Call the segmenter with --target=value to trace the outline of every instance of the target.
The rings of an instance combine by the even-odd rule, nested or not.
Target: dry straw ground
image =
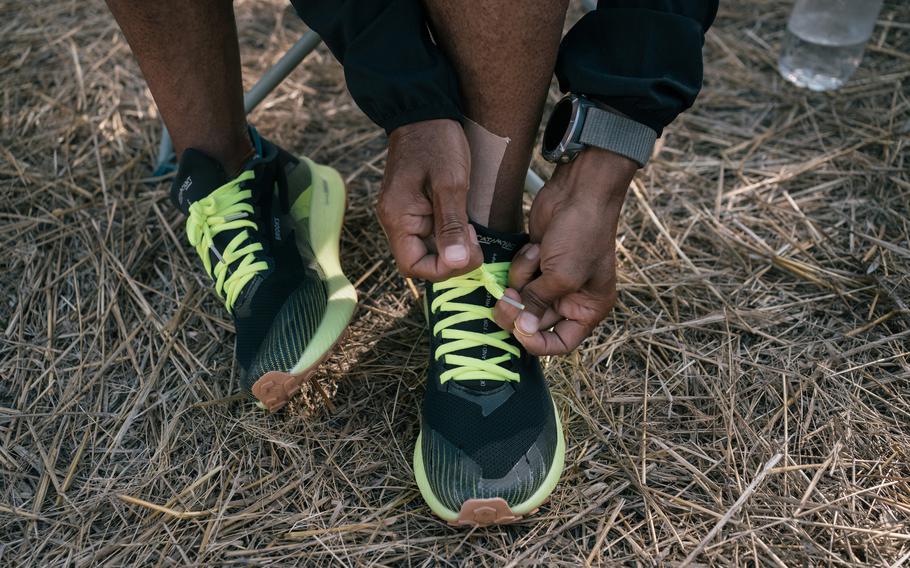
[[[669,129],[659,157],[639,175],[627,201],[619,238],[620,300],[614,313],[577,354],[547,361],[547,371],[568,432],[568,468],[551,502],[535,517],[513,526],[464,532],[433,519],[419,497],[410,467],[425,360],[425,333],[408,285],[396,274],[372,209],[383,168],[384,140],[346,95],[340,68],[321,48],[252,116],[255,125],[282,144],[342,170],[352,195],[343,244],[347,271],[356,280],[362,302],[349,341],[320,378],[333,393],[333,409],[265,416],[235,396],[231,325],[181,236],[182,224],[167,200],[167,180],[147,181],[158,135],[155,109],[123,39],[100,1],[5,1],[0,4],[0,466],[0,565],[80,566],[155,565],[525,565],[640,564],[900,566],[910,560],[910,158],[910,4],[887,2],[863,67],[847,88],[830,96],[791,88],[774,73],[774,60],[786,13],[786,1],[726,1],[706,44],[706,86],[696,106]],[[305,30],[281,1],[237,3],[248,84]]]

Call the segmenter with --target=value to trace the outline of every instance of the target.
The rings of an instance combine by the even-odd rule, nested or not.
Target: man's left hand
[[[619,214],[629,185],[638,165],[633,161],[609,151],[588,147],[571,162],[557,166],[553,176],[541,189],[531,208],[529,224],[531,242],[518,253],[512,263],[506,296],[525,304],[523,312],[501,300],[494,307],[494,317],[500,326],[512,332],[531,354],[551,355],[568,353],[577,347],[607,315],[616,301],[615,242]]]

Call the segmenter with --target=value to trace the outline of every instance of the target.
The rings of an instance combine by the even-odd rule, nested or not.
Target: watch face
[[[572,113],[572,101],[565,97],[554,107],[544,132],[542,144],[542,148],[545,153],[550,153],[554,152],[566,136],[567,131]]]

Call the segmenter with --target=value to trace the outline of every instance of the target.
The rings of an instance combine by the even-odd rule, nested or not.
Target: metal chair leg
[[[530,168],[529,168],[527,172],[524,187],[525,192],[526,192],[533,196],[537,194],[544,184],[544,180]]]
[[[281,58],[277,63],[266,72],[244,97],[245,112],[248,114],[262,102],[268,94],[272,92],[305,58],[312,51],[319,45],[321,39],[317,33],[311,30],[305,33]]]
[[[165,175],[176,169],[174,163],[175,157],[172,142],[168,131],[162,122],[158,154],[155,167],[152,174],[153,178]]]

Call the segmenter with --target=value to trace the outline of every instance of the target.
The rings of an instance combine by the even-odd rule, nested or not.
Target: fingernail
[[[538,325],[539,321],[537,317],[530,313],[526,312],[522,312],[517,319],[515,324],[524,334],[529,335],[536,333],[538,330]]]
[[[445,248],[444,254],[446,261],[457,263],[465,261],[467,258],[467,250],[465,246],[461,245],[452,245]]]
[[[533,244],[527,248],[524,253],[524,256],[530,260],[534,260],[538,258],[540,250],[539,244]]]

